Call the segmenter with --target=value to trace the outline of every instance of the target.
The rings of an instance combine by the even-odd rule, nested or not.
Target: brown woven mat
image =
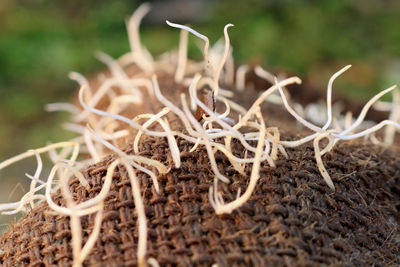
[[[316,166],[312,144],[288,151],[289,159],[278,159],[276,168],[269,167],[266,163],[262,165],[258,184],[249,201],[239,209],[228,215],[217,216],[209,203],[208,191],[214,177],[206,152],[201,146],[193,153],[188,152],[193,145],[179,139],[182,161],[182,168],[173,169],[166,175],[158,177],[162,194],[157,195],[148,176],[137,171],[144,200],[149,232],[147,256],[156,258],[161,266],[209,266],[216,263],[220,266],[331,266],[400,265],[400,160],[398,152],[366,144],[345,142],[337,145],[332,152],[324,155],[324,163],[336,186],[336,192],[332,193],[323,180]],[[55,216],[44,202],[9,228],[0,238],[0,266],[28,265],[33,266],[70,266],[72,262],[71,235],[68,216]],[[118,167],[113,179],[113,184],[105,205],[105,210],[99,238],[94,248],[84,262],[86,266],[136,266],[137,230],[136,213],[129,180],[124,167]],[[94,197],[101,190],[107,168],[114,156],[110,156],[101,162],[83,171],[91,186],[88,191],[75,180],[71,184],[71,191],[78,202]],[[239,187],[244,193],[249,179],[238,174],[223,155],[217,153],[216,158],[221,173],[231,178],[232,184],[228,185],[220,183],[219,187],[226,201],[235,199]],[[285,110],[273,105],[263,105],[263,112],[268,126],[280,126],[281,132],[301,133]],[[166,139],[142,138],[140,154],[173,166]],[[177,105],[179,94],[188,89],[176,87],[171,76],[160,74],[158,76],[163,94]],[[127,111],[127,116],[131,117],[143,112],[157,112],[163,107],[151,96],[143,105]],[[247,109],[258,95],[259,86],[255,86],[256,90],[248,88],[244,96],[236,93],[235,100]],[[86,241],[94,226],[94,215],[82,217],[83,243]],[[243,157],[244,149],[236,143],[232,152]],[[168,118],[175,130],[181,125],[172,114]],[[52,198],[59,204],[66,205],[59,192]],[[246,171],[250,174],[251,164]]]
[[[255,191],[245,205],[228,215],[217,216],[208,202],[208,190],[214,178],[204,148],[200,147],[193,153],[188,152],[192,144],[179,140],[183,166],[159,178],[162,194],[156,194],[147,175],[137,172],[141,185],[149,231],[147,256],[156,258],[161,266],[209,266],[216,263],[220,266],[317,266],[324,265],[339,266],[400,265],[400,159],[395,152],[360,143],[343,143],[338,145],[335,151],[324,156],[324,162],[336,186],[336,192],[332,193],[321,177],[315,163],[312,145],[289,151],[289,159],[278,159],[276,169],[263,164],[260,172],[261,176]],[[0,237],[0,265],[5,266],[27,265],[32,266],[71,266],[72,254],[70,245],[71,235],[68,217],[51,215],[51,211],[44,202],[16,223]],[[124,167],[118,167],[114,177],[112,188],[105,204],[105,211],[99,239],[84,264],[88,266],[136,266],[137,229],[136,214],[129,180]],[[71,190],[78,201],[94,197],[101,189],[107,166],[112,160],[112,156],[84,171],[91,187],[90,191],[83,188],[76,180],[71,182]],[[220,184],[220,188],[226,201],[235,199],[238,188],[244,193],[249,178],[237,174],[224,156],[217,154],[216,158],[221,172],[233,181],[232,185]],[[141,148],[140,154],[169,163],[168,143],[162,139],[149,138]],[[94,216],[82,217],[83,239],[84,243],[94,226]],[[57,203],[66,205],[59,192],[53,198]],[[240,155],[243,151],[239,145],[234,145],[234,152]]]

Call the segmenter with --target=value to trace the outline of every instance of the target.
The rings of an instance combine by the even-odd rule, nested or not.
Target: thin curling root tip
[[[342,69],[345,71],[352,67],[352,65],[350,64],[346,66]]]
[[[342,74],[350,68],[353,66],[350,64],[348,65],[347,65],[335,73],[331,78],[332,81],[332,77],[334,81],[338,76]]]
[[[166,20],[166,24],[172,27],[178,27],[178,24],[171,22],[168,20]]]
[[[299,77],[295,76],[293,78],[294,83],[298,84],[302,84],[302,81]]]

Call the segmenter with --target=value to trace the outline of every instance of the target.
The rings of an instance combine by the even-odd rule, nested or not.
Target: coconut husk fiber
[[[143,173],[136,170],[147,216],[148,238],[146,257],[156,259],[161,266],[258,266],[395,266],[400,264],[400,164],[399,151],[395,148],[385,148],[361,141],[343,142],[336,145],[332,152],[324,155],[324,163],[336,187],[334,192],[326,185],[317,168],[312,144],[307,144],[295,149],[287,149],[288,159],[280,156],[274,169],[263,161],[256,188],[247,202],[230,214],[217,215],[210,204],[208,194],[214,178],[205,148],[201,145],[194,152],[189,152],[193,144],[181,139],[177,139],[182,161],[181,168],[174,168],[167,139],[143,136],[140,145],[140,155],[155,159],[171,167],[170,173],[157,176],[160,186],[160,195],[155,192],[151,179]],[[0,266],[72,266],[72,257],[70,220],[68,216],[55,215],[45,202],[40,204],[9,228],[0,238]],[[130,183],[125,168],[120,164],[114,173],[112,186],[104,204],[104,214],[99,237],[94,247],[84,262],[84,266],[137,266],[136,254],[138,239],[137,216]],[[95,196],[101,190],[107,168],[117,156],[109,155],[100,162],[82,171],[90,186],[85,189],[76,178],[70,181],[70,189],[77,204]],[[245,192],[251,170],[251,164],[247,165],[244,176],[236,172],[226,157],[217,151],[216,159],[220,172],[231,179],[231,184],[220,183],[219,188],[226,202],[234,200],[239,189]],[[282,139],[293,139],[306,134],[305,130],[298,127],[280,107],[268,104],[262,111],[267,124],[281,124]],[[178,91],[167,77],[160,74],[159,85],[170,99],[176,99],[174,93]],[[94,215],[81,217],[84,243],[94,226]],[[245,93],[236,100],[247,108],[256,94]],[[233,154],[244,157],[244,149],[240,143],[233,143]],[[53,200],[61,206],[66,204],[59,190],[53,196]],[[128,154],[134,153],[129,143],[124,150]],[[155,112],[162,106],[148,105]]]

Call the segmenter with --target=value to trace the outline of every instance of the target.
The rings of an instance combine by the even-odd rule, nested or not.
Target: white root
[[[335,188],[331,178],[324,166],[322,160],[322,153],[320,152],[319,141],[323,139],[324,138],[329,138],[329,141],[332,142],[332,140],[330,139],[328,134],[320,134],[315,138],[313,142],[315,154],[316,162],[317,162],[317,166],[323,178],[329,187],[333,190],[335,190]]]
[[[227,24],[224,28],[225,44],[224,53],[220,61],[216,71],[212,88],[214,92],[214,96],[218,96],[219,88],[219,80],[221,72],[226,62],[227,58],[229,54],[230,45],[230,41],[229,36],[227,31],[229,27],[235,26],[232,24]]]
[[[391,112],[389,116],[389,120],[399,123],[400,121],[400,92],[399,90],[395,90],[394,92],[393,90],[393,96]],[[394,142],[395,135],[396,129],[394,126],[387,126],[384,133],[384,138],[383,138],[385,146],[389,146],[393,144]]]
[[[253,164],[249,185],[244,193],[233,201],[227,204],[224,203],[222,197],[218,194],[217,187],[217,180],[215,180],[214,187],[210,187],[209,198],[211,204],[215,210],[216,214],[231,213],[235,209],[243,205],[250,197],[255,188],[256,185],[259,178],[259,171],[263,149],[265,137],[265,127],[264,120],[261,115],[261,114],[258,110],[256,114],[260,122],[261,126],[260,133],[255,155],[255,160]]]
[[[107,54],[103,52],[99,51],[98,50],[95,54],[96,57],[102,62],[107,65],[112,75],[112,76],[123,79],[128,79],[128,77],[127,75],[117,61]]]
[[[74,164],[79,154],[79,144],[75,142],[59,142],[61,143],[57,143],[33,150],[28,151],[13,157],[0,163],[0,170],[14,163],[37,154],[41,154],[49,151],[53,149],[61,148],[69,146],[71,146],[74,148],[73,153],[71,156],[70,160],[68,160],[69,164]]]
[[[224,80],[225,84],[232,85],[234,85],[234,80],[235,68],[233,55],[232,48],[229,53],[228,57],[226,61],[224,76]]]
[[[125,167],[128,173],[130,181],[136,209],[138,220],[138,247],[137,251],[138,265],[141,266],[146,266],[145,255],[146,257],[147,241],[147,228],[146,217],[144,207],[137,177],[132,167],[129,163],[122,159],[122,163]]]
[[[209,40],[205,35],[199,33],[191,28],[187,26],[182,25],[170,22],[167,20],[166,22],[169,26],[180,29],[185,30],[193,34],[204,41],[205,43],[203,51],[206,68],[210,73],[214,73],[214,71],[210,63],[209,58],[209,49],[210,45]]]
[[[131,50],[132,61],[138,65],[142,70],[149,73],[154,72],[154,64],[153,60],[151,56],[142,46],[140,42],[139,29],[140,23],[143,18],[150,10],[150,4],[145,3],[138,7],[129,20],[126,22]]]
[[[181,83],[183,80],[185,73],[186,66],[187,60],[187,56],[188,36],[188,31],[182,29],[180,33],[180,39],[178,55],[178,61],[176,70],[174,78],[176,83]]]
[[[147,240],[148,232],[145,211],[137,171],[149,176],[157,193],[161,192],[157,174],[166,174],[172,168],[158,161],[138,155],[143,135],[161,138],[166,137],[175,168],[181,167],[181,154],[176,138],[180,138],[194,145],[189,152],[195,151],[201,145],[205,147],[210,164],[215,177],[209,192],[209,201],[217,214],[230,213],[248,201],[255,189],[260,176],[261,164],[265,163],[273,167],[280,154],[288,158],[285,147],[294,148],[309,142],[313,142],[317,166],[326,184],[334,191],[336,187],[323,163],[323,155],[331,151],[338,141],[351,140],[362,137],[371,139],[375,143],[379,143],[374,134],[386,125],[384,142],[387,146],[393,143],[396,129],[400,129],[400,93],[395,90],[392,103],[377,102],[380,97],[393,90],[395,86],[382,91],[368,101],[355,120],[349,112],[344,116],[340,116],[337,106],[332,104],[332,86],[336,78],[348,69],[349,65],[336,72],[328,81],[326,102],[313,104],[304,108],[298,104],[292,109],[285,93],[285,86],[295,83],[300,85],[301,81],[297,76],[281,80],[258,65],[254,73],[270,82],[272,86],[261,94],[248,110],[233,101],[234,92],[219,87],[220,80],[230,85],[236,80],[236,88],[240,93],[245,90],[246,73],[250,69],[245,65],[240,66],[235,73],[228,29],[233,24],[227,24],[224,28],[225,45],[222,52],[222,43],[217,43],[211,50],[208,38],[189,27],[167,21],[169,26],[181,29],[178,55],[169,52],[156,62],[139,40],[139,27],[142,19],[150,9],[149,4],[142,4],[127,22],[131,52],[116,60],[99,51],[96,56],[107,65],[112,75],[99,78],[101,85],[94,93],[85,77],[77,73],[71,73],[69,77],[80,84],[79,99],[83,109],[67,103],[54,103],[46,106],[47,111],[66,111],[72,114],[72,123],[67,123],[63,127],[80,135],[71,141],[58,143],[25,152],[0,163],[0,170],[26,158],[35,156],[37,164],[35,174],[26,176],[31,180],[28,192],[17,202],[0,204],[1,214],[12,214],[29,211],[40,201],[45,201],[55,214],[69,216],[71,227],[71,243],[74,267],[80,267],[90,253],[100,235],[105,200],[110,192],[116,168],[124,166],[131,185],[137,216],[138,241],[137,256],[139,266],[160,266],[154,258],[146,259]],[[259,107],[266,100],[281,104],[301,124],[313,132],[297,140],[284,141],[277,127],[266,127]],[[115,152],[114,160],[109,163],[100,192],[94,197],[77,204],[70,189],[70,180],[75,177],[83,187],[89,188],[90,184],[80,170],[90,163],[99,162],[109,151]],[[236,198],[229,203],[225,203],[223,196],[218,190],[218,182],[231,183],[229,177],[224,176],[214,156],[219,151],[230,161],[234,169],[244,177],[246,167],[252,167],[248,185],[243,195],[239,189]],[[161,92],[155,72],[160,68],[173,75],[176,83],[188,87],[191,111],[186,100],[185,94],[180,95],[182,108],[168,100]],[[147,90],[148,95],[156,99],[165,107],[156,114],[141,114],[132,119],[121,115],[131,106],[144,104],[143,90]],[[187,60],[188,36],[189,32],[204,41],[204,62],[197,63]],[[198,99],[197,90],[208,84],[214,92],[215,100],[225,104],[224,112],[217,112]],[[389,119],[376,124],[364,120],[371,106],[391,112]],[[133,143],[133,155],[128,155],[117,144],[131,134],[124,123],[137,130]],[[81,216],[94,216],[94,227],[84,245]],[[42,178],[43,165],[41,154],[47,152],[54,163],[46,180]],[[130,78],[123,68],[134,62],[143,71]],[[232,139],[239,140],[244,152],[242,158],[233,153]],[[55,191],[60,189],[67,206],[58,205],[52,198]],[[191,112],[200,108],[205,112],[200,123]],[[174,113],[180,120],[178,125],[171,124],[166,115]],[[323,116],[311,118],[307,117],[307,110],[319,110]],[[96,108],[103,99],[109,105],[102,110]],[[321,151],[320,142],[327,138],[328,143]],[[87,153],[89,157],[78,161],[78,155]],[[158,124],[160,131],[150,130],[154,124]],[[234,119],[231,111],[237,112],[239,117]],[[249,144],[257,140],[256,148]],[[250,151],[255,156],[249,156]]]
[[[221,174],[217,166],[211,144],[209,138],[204,130],[191,113],[188,107],[186,102],[185,95],[181,93],[181,100],[183,108],[184,111],[187,117],[195,128],[200,134],[205,144],[208,155],[213,171],[217,178],[226,183],[230,183],[230,180]]]
[[[351,67],[351,65],[348,65],[346,66],[334,74],[330,79],[328,83],[327,96],[327,114],[328,118],[326,124],[321,128],[324,130],[326,130],[330,125],[332,121],[332,86],[335,79]]]
[[[247,65],[242,65],[238,67],[236,73],[236,89],[241,92],[243,92],[246,86],[245,82],[246,80],[246,73],[248,72],[249,68]]]

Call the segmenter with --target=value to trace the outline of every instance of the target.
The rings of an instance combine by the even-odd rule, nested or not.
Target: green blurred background
[[[273,69],[282,69],[306,79],[315,87],[324,89],[331,74],[347,64],[353,64],[353,68],[337,81],[336,87],[349,97],[366,98],[400,80],[400,1],[395,0],[315,1],[291,0],[249,1],[173,0],[167,1],[153,1],[153,10],[144,21],[142,27],[142,41],[155,56],[167,50],[177,47],[179,31],[166,26],[165,19],[181,23],[190,24],[198,31],[208,36],[213,43],[222,36],[223,25],[231,22],[236,26],[229,30],[233,47],[233,53],[237,63],[259,63]],[[43,108],[46,103],[64,101],[69,101],[76,90],[76,84],[67,78],[69,71],[77,71],[87,75],[95,73],[105,67],[93,57],[93,52],[101,50],[116,58],[129,50],[124,21],[142,1],[54,0],[26,0],[22,1],[0,0],[0,161],[31,148],[43,146],[50,140],[54,142],[65,140],[72,136],[59,128],[60,124],[67,119],[66,114],[47,114]],[[17,200],[26,189],[14,186],[19,183],[25,186],[23,174],[35,166],[33,161],[0,172],[0,202]],[[192,57],[200,58],[201,54],[192,42],[189,52]],[[4,222],[11,221],[9,216]]]

